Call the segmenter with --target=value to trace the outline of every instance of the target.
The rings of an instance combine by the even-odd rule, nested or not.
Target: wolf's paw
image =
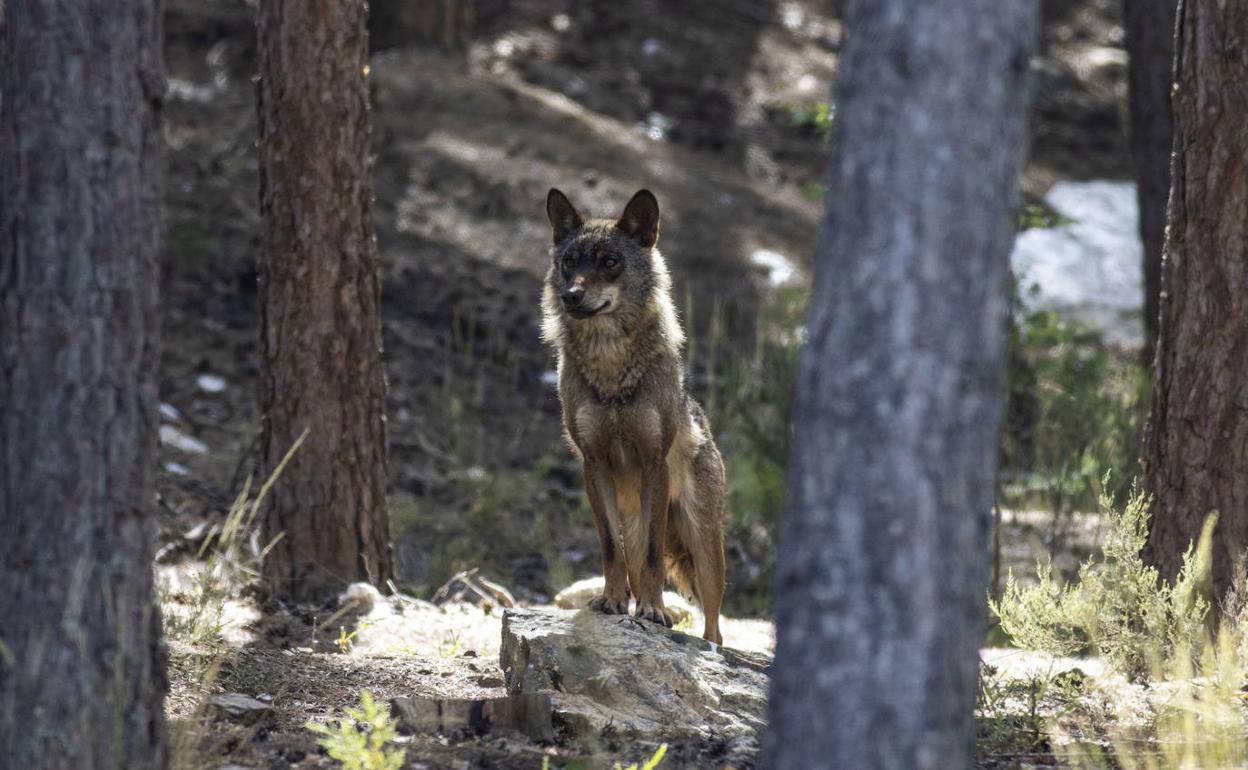
[[[628,598],[626,595],[622,600],[610,597],[605,594],[599,594],[591,599],[586,606],[596,612],[607,614],[628,614]]]
[[[672,613],[661,604],[648,604],[639,602],[636,610],[634,616],[641,619],[650,621],[664,626],[669,628],[673,626],[674,621]]]

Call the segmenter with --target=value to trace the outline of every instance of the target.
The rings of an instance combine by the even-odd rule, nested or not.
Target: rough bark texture
[[[1186,0],[1180,5],[1176,39],[1175,144],[1152,410],[1144,454],[1144,487],[1155,497],[1153,522],[1145,554],[1166,578],[1175,576],[1188,543],[1197,538],[1204,518],[1213,510],[1221,514],[1213,551],[1213,578],[1219,596],[1229,588],[1234,560],[1248,545],[1248,354],[1248,137],[1248,4],[1203,0]]]
[[[164,91],[159,10],[157,0],[5,0],[6,36],[0,114],[0,523],[0,765],[16,768],[162,768],[166,757],[163,700],[167,688],[160,619],[153,592],[152,483],[157,431],[160,102]]]
[[[367,580],[382,587],[391,575],[391,553],[384,496],[386,477],[385,382],[381,359],[378,268],[372,210],[365,0],[274,0],[260,4],[258,27],[260,51],[261,204],[264,227],[264,253],[261,267],[263,376],[263,451],[267,469],[272,470],[305,429],[309,435],[274,487],[265,523],[266,541],[285,533],[263,564],[269,590],[283,598],[318,600],[354,581]]]
[[[1158,331],[1158,305],[1161,288],[1161,271],[1167,204],[1170,188],[1170,161],[1172,142],[1172,115],[1170,91],[1173,78],[1173,49],[1176,0],[1123,0],[1123,10],[1126,42],[1130,58],[1128,73],[1131,147],[1135,165],[1140,216],[1139,230],[1143,245],[1144,307],[1144,348],[1141,360],[1151,365]]]
[[[765,767],[917,770],[971,767],[978,647],[984,636],[989,523],[1003,382],[1007,264],[1024,132],[1027,72],[1037,15],[1033,0],[859,0],[846,11],[847,42],[838,79],[836,128],[806,348],[798,377],[794,443],[776,592],[778,636]]]

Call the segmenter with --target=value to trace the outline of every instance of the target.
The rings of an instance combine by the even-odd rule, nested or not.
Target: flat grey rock
[[[500,658],[509,696],[549,694],[557,727],[573,737],[595,734],[607,728],[632,736],[716,738],[726,740],[759,738],[765,723],[770,657],[719,647],[698,638],[623,616],[609,616],[588,611],[515,609],[504,612]]]
[[[210,696],[208,700],[209,705],[218,717],[245,724],[253,724],[272,716],[272,705],[240,693],[218,693]]]

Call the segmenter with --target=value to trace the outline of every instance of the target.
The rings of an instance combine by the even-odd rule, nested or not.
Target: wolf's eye
[[[603,262],[603,266],[608,269],[613,269],[618,263],[618,259],[614,257],[607,257]]]
[[[563,269],[570,271],[575,268],[576,264],[576,259],[570,256],[566,256],[562,261]]]

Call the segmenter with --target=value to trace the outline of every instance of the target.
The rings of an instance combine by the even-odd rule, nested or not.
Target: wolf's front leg
[[[642,552],[630,560],[630,581],[634,587],[637,598],[635,616],[671,627],[673,623],[671,616],[665,611],[662,594],[664,582],[665,548],[667,535],[669,500],[669,476],[665,457],[661,456],[644,467],[642,476],[641,501],[642,524],[644,535]]]
[[[604,592],[590,600],[588,606],[592,610],[609,614],[627,614],[629,607],[628,577],[623,544],[619,541],[618,514],[616,510],[616,497],[613,479],[603,464],[587,458],[584,464],[584,472],[587,492],[600,542],[605,583]]]

